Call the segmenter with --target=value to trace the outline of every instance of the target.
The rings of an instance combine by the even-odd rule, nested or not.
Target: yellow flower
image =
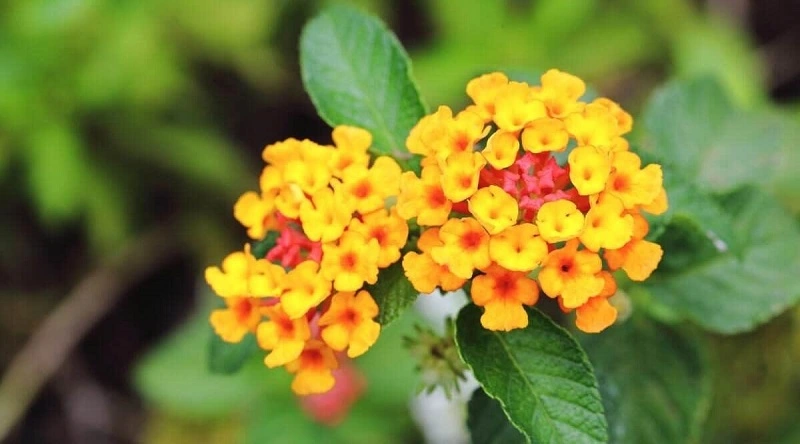
[[[283,268],[263,259],[257,259],[251,255],[249,245],[245,245],[244,251],[238,251],[230,254],[223,260],[222,267],[208,267],[205,271],[205,279],[215,293],[224,298],[238,296],[265,297],[278,296],[284,287],[286,274]]]
[[[617,121],[618,134],[623,135],[631,131],[633,124],[633,120],[630,114],[629,114],[622,109],[619,104],[607,98],[597,98],[591,103],[598,105],[604,106]]]
[[[604,289],[604,279],[598,275],[602,268],[602,261],[597,254],[587,250],[577,251],[579,242],[575,239],[568,242],[563,248],[550,252],[544,262],[538,278],[542,290],[550,297],[560,297],[564,307],[569,308],[574,308],[583,304],[590,298],[596,296]]]
[[[308,199],[305,193],[299,185],[287,183],[282,186],[275,199],[275,205],[278,211],[284,216],[291,219],[295,219],[299,217],[300,209],[304,202],[308,202]]]
[[[307,318],[303,316],[296,319],[290,319],[279,304],[269,307],[262,308],[262,312],[269,317],[268,321],[262,322],[258,325],[256,333],[257,341],[262,348],[271,351],[265,358],[264,362],[267,367],[272,368],[283,365],[298,358],[311,334]]]
[[[297,185],[305,194],[312,195],[329,185],[332,174],[326,163],[322,163],[317,159],[305,160],[307,159],[297,159],[287,162],[283,171],[283,178],[286,183]],[[325,148],[319,147],[321,153]]]
[[[450,271],[456,276],[465,279],[471,279],[474,269],[482,269],[490,265],[489,252],[489,236],[479,222],[472,218],[463,218],[461,219],[450,219],[439,229],[439,235],[442,245],[431,248],[431,256],[436,263],[448,266]]]
[[[584,230],[579,239],[587,249],[596,252],[601,248],[610,249],[619,249],[632,238],[634,221],[630,214],[626,214],[621,201],[612,195],[602,195],[588,212],[585,219]]]
[[[480,115],[487,121],[493,118],[496,108],[496,102],[497,96],[503,89],[507,85],[509,80],[505,74],[497,72],[486,74],[472,80],[467,84],[466,91],[468,96],[473,100]]]
[[[287,287],[280,299],[283,311],[287,314],[290,319],[297,319],[305,315],[311,309],[319,305],[322,301],[328,297],[331,291],[331,281],[323,277],[319,271],[319,264],[311,260],[306,260],[299,264],[287,274]]]
[[[553,243],[565,241],[576,237],[581,234],[584,226],[584,216],[577,208],[574,202],[564,199],[561,199],[543,204],[539,210],[536,217],[536,223],[541,237],[549,243]]]
[[[312,339],[306,342],[305,347],[297,359],[286,364],[286,369],[291,373],[295,374],[291,387],[294,392],[299,395],[307,395],[327,392],[333,387],[335,380],[332,374],[332,370],[338,368],[338,363],[332,350],[321,341]]]
[[[328,188],[323,188],[312,196],[311,202],[305,200],[300,206],[300,218],[304,232],[311,241],[331,242],[338,239],[352,219],[353,210],[341,191]]]
[[[632,239],[622,247],[615,250],[609,249],[604,252],[604,256],[611,270],[621,269],[626,272],[629,278],[634,281],[643,281],[648,278],[657,267],[663,255],[663,250],[658,244],[644,240],[649,228],[647,221],[639,214],[632,214],[634,225]]]
[[[443,162],[442,169],[442,187],[445,195],[451,202],[460,202],[467,199],[477,191],[480,172],[486,163],[485,159],[479,152],[463,152],[451,155]]]
[[[523,271],[528,272],[533,270],[540,265],[548,253],[547,243],[539,236],[537,227],[529,223],[512,226],[499,233],[492,236],[489,242],[489,257],[499,265],[511,271]]]
[[[376,211],[362,216],[362,220],[353,219],[349,228],[349,230],[362,234],[366,238],[368,242],[373,239],[377,241],[380,247],[380,251],[377,264],[379,268],[384,268],[397,261],[401,255],[400,250],[406,243],[408,236],[408,226],[405,220],[397,215],[397,211],[393,208],[391,213],[385,209]]]
[[[616,119],[604,105],[596,104],[588,104],[581,113],[573,113],[567,116],[564,121],[568,131],[576,140],[579,146],[593,146],[606,152],[608,152],[616,138],[620,133]]]
[[[481,153],[489,164],[496,169],[501,169],[509,167],[516,161],[520,146],[520,143],[515,133],[498,130],[488,139],[486,148]]]
[[[405,274],[416,290],[422,293],[431,293],[439,286],[443,291],[454,291],[462,287],[467,280],[454,275],[447,265],[441,265],[435,262],[431,256],[430,252],[432,248],[443,245],[439,237],[439,228],[431,228],[424,231],[417,242],[417,246],[423,253],[410,252],[403,257],[403,266]]]
[[[560,152],[565,150],[569,141],[569,135],[563,122],[559,119],[547,118],[543,118],[535,120],[526,126],[522,132],[521,139],[523,148],[527,151],[532,153],[551,152]]]
[[[447,220],[452,209],[452,202],[445,196],[441,183],[441,171],[437,164],[423,166],[421,178],[417,178],[413,172],[404,172],[401,178],[401,189],[396,203],[397,214],[405,219],[417,218],[417,224],[425,226],[441,225]]]
[[[484,328],[491,330],[509,331],[514,329],[527,327],[528,323],[528,317],[522,305],[534,305],[538,299],[538,288],[535,281],[522,272],[510,271],[496,265],[487,268],[486,274],[475,277],[471,289],[471,296],[474,303],[485,308],[485,312],[481,317],[481,323]]]
[[[368,169],[356,166],[352,166],[344,171],[342,180],[345,193],[352,199],[356,211],[362,214],[368,213],[384,207],[386,198],[397,195],[399,191],[399,183],[402,171],[396,161],[386,155],[377,158],[374,164]]]
[[[275,205],[275,199],[279,192],[283,183],[280,170],[276,167],[268,166],[263,169],[260,179],[261,193],[246,192],[238,199],[234,206],[234,217],[244,226],[248,229],[248,235],[254,239],[262,239],[268,230],[276,228]]]
[[[284,166],[291,160],[296,160],[301,158],[301,150],[302,142],[294,138],[289,138],[289,139],[266,146],[262,153],[262,157],[265,162],[271,165],[282,168]]]
[[[535,98],[533,92],[527,84],[520,82],[511,81],[498,92],[495,103],[495,109],[494,121],[500,129],[507,131],[517,131],[522,129],[526,124],[540,118],[547,116],[547,111],[544,104]]]
[[[372,143],[372,135],[364,129],[342,125],[334,128],[332,134],[333,140],[337,148],[332,155],[328,165],[334,177],[342,178],[345,170],[351,166],[367,167],[370,159],[368,149]]]
[[[611,172],[611,162],[606,154],[591,146],[576,147],[569,155],[568,160],[570,168],[570,180],[580,194],[585,196],[599,193],[605,189],[607,181]]]
[[[440,106],[435,113],[424,116],[411,130],[406,140],[406,145],[410,153],[419,154],[428,157],[432,157],[436,155],[441,146],[444,144],[449,132],[448,124],[452,119],[452,112],[450,108],[446,106]]]
[[[519,211],[517,201],[501,188],[491,184],[489,187],[479,189],[469,200],[468,207],[471,214],[477,219],[490,235],[496,234],[513,225],[516,223]]]
[[[548,113],[551,117],[562,118],[581,110],[582,104],[578,102],[579,98],[585,93],[585,84],[580,78],[564,72],[554,69],[550,69],[541,76],[542,87],[533,87],[534,97],[542,101],[546,107]]]
[[[642,205],[641,210],[654,215],[660,215],[666,212],[668,208],[668,200],[667,195],[665,190],[662,186],[659,192],[654,200],[650,204]]]
[[[340,292],[333,295],[330,307],[319,319],[319,325],[322,329],[321,335],[326,344],[336,351],[342,351],[346,349],[348,357],[353,358],[361,355],[376,342],[380,332],[380,325],[373,320],[378,314],[378,306],[367,291],[361,290],[356,294],[352,292]]]
[[[377,281],[378,271],[378,262],[380,254],[380,246],[377,240],[373,239],[367,240],[363,234],[352,231],[346,231],[339,240],[337,244],[326,244],[322,246],[323,252],[321,271],[324,277],[334,282],[334,288],[338,291],[355,291],[362,287],[364,283],[373,284]]]
[[[638,205],[652,205],[662,190],[663,173],[660,165],[652,164],[642,169],[639,156],[629,151],[613,153],[611,162],[612,170],[606,186],[606,191],[621,200],[626,209],[631,209]]]
[[[225,301],[227,308],[214,310],[210,316],[210,322],[216,334],[224,341],[232,343],[237,343],[241,341],[248,332],[254,331],[261,320],[261,315],[259,311],[259,299],[244,297],[227,297]]]

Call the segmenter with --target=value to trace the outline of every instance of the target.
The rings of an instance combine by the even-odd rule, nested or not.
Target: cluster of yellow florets
[[[541,87],[512,81],[500,73],[487,74],[470,81],[466,91],[474,103],[456,115],[446,106],[419,121],[406,141],[409,151],[424,156],[421,174],[403,173],[396,211],[404,219],[413,219],[424,228],[417,244],[418,252],[407,253],[402,261],[406,275],[418,291],[428,293],[438,287],[446,291],[459,289],[470,279],[472,302],[486,309],[480,321],[486,329],[506,331],[527,326],[528,320],[523,306],[536,304],[540,289],[550,298],[556,298],[564,311],[576,310],[578,327],[585,332],[599,332],[614,322],[618,312],[606,299],[616,292],[616,283],[610,272],[622,268],[632,280],[646,280],[663,256],[659,245],[643,240],[649,228],[640,211],[659,214],[668,208],[659,165],[642,166],[639,156],[629,151],[628,142],[622,137],[632,129],[632,117],[617,104],[603,97],[588,103],[580,101],[586,85],[575,76],[552,69],[541,77]]]
[[[376,283],[379,270],[399,260],[408,236],[408,224],[394,212],[386,209],[386,200],[398,195],[401,170],[395,159],[383,156],[372,160],[368,152],[373,139],[369,133],[357,128],[341,126],[333,130],[334,146],[323,146],[310,141],[291,139],[265,147],[263,157],[266,163],[260,181],[260,192],[248,192],[241,196],[234,207],[234,215],[247,229],[250,237],[259,240],[271,234],[275,240],[263,257],[255,257],[248,246],[225,257],[221,267],[208,267],[205,278],[216,293],[225,300],[227,308],[213,311],[210,320],[217,334],[227,342],[239,342],[249,333],[256,334],[259,345],[268,352],[264,362],[269,368],[283,366],[296,376],[291,386],[297,394],[322,393],[334,385],[332,370],[338,367],[337,353],[346,353],[350,358],[362,355],[377,339],[381,327],[374,319],[378,314],[378,305],[363,285]]]

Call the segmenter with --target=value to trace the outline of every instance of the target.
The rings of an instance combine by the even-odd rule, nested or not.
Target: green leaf
[[[380,271],[376,284],[365,286],[375,300],[379,307],[379,314],[377,320],[383,327],[391,323],[396,319],[412,305],[420,293],[415,290],[409,280],[405,276],[401,262],[397,262]]]
[[[211,333],[208,346],[208,368],[212,373],[223,374],[232,374],[238,372],[245,364],[259,349],[254,335],[249,334],[240,342],[235,344],[224,342],[217,334]]]
[[[664,185],[668,192],[670,206],[664,215],[650,218],[652,228],[650,238],[655,239],[668,251],[659,266],[660,270],[679,269],[701,263],[721,253],[730,251],[736,254],[741,254],[744,248],[744,240],[734,232],[732,217],[722,208],[717,200],[684,177],[674,168],[664,177]],[[655,160],[668,169],[669,163]]]
[[[351,7],[336,5],[328,8],[307,24],[302,33],[300,44],[300,58],[303,82],[320,116],[331,126],[346,124],[362,127],[370,131],[374,140],[372,150],[374,154],[389,154],[403,163],[412,157],[405,147],[405,141],[411,129],[426,112],[412,77],[410,63],[407,55],[395,36],[377,19],[364,14]]]
[[[527,442],[524,436],[510,423],[499,402],[487,395],[482,389],[477,388],[468,403],[467,426],[470,432],[473,444],[511,444]]]
[[[673,82],[656,93],[646,107],[643,118],[645,131],[643,146],[666,160],[665,177],[675,173],[694,183],[701,189],[720,193],[729,192],[745,185],[756,184],[763,185],[789,203],[800,201],[800,177],[796,173],[800,167],[800,151],[795,148],[800,137],[800,128],[788,117],[773,111],[746,111],[736,109],[721,86],[711,78],[699,78],[691,81]]]
[[[526,309],[530,322],[527,328],[504,333],[485,330],[480,323],[481,309],[471,304],[461,309],[456,322],[456,340],[462,358],[472,369],[476,378],[489,396],[498,400],[512,423],[532,442],[565,443],[598,443],[607,441],[607,426],[596,381],[590,364],[577,342],[564,330],[536,309]]]
[[[253,241],[251,244],[251,251],[254,257],[259,258],[264,258],[269,251],[275,246],[280,233],[276,231],[268,231],[264,238],[258,241]]]
[[[643,123],[646,133],[643,146],[669,161],[686,177],[691,180],[699,177],[704,167],[703,157],[715,143],[719,136],[727,118],[732,114],[733,107],[723,89],[712,79],[706,77],[687,82],[672,82],[654,94],[644,111]]]
[[[795,220],[771,197],[753,188],[748,188],[721,198],[721,206],[730,214],[735,235],[743,240],[744,247],[741,253],[723,252],[702,265],[673,272],[657,272],[644,284],[651,293],[654,300],[664,304],[708,329],[717,333],[732,334],[748,331],[776,316],[800,300],[800,280],[796,279],[800,266],[800,231]],[[666,249],[665,256],[671,253]]]
[[[88,173],[86,148],[76,130],[65,124],[56,123],[49,125],[45,125],[34,133],[29,135],[25,152],[28,171],[28,185],[39,215],[47,225],[54,226],[76,218],[85,206],[85,192],[83,179]]]
[[[269,371],[259,360],[252,360],[235,375],[215,375],[208,371],[208,338],[211,332],[208,322],[208,313],[212,304],[202,304],[197,313],[183,326],[139,361],[134,372],[134,384],[137,390],[147,402],[161,410],[183,418],[200,419],[220,418],[245,409],[255,401],[269,393],[268,385],[284,372]],[[272,384],[281,388],[286,385]]]
[[[621,444],[630,443],[670,444],[675,443],[697,442],[711,402],[711,378],[705,349],[693,338],[641,316],[635,316],[622,324],[617,324],[600,334],[579,336],[595,370],[609,426],[610,442]]]

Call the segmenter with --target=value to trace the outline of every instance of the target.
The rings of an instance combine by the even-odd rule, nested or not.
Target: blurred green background
[[[240,193],[256,187],[263,145],[289,136],[329,141],[329,130],[317,116],[300,83],[297,46],[301,26],[325,2],[306,0],[6,0],[0,4],[0,193],[3,205],[0,234],[0,368],[7,369],[57,306],[91,289],[92,279],[108,282],[94,308],[91,297],[75,304],[78,314],[102,307],[94,316],[67,318],[67,329],[79,340],[31,399],[0,398],[28,407],[12,425],[9,442],[39,443],[104,442],[316,442],[416,442],[420,439],[407,408],[416,379],[399,339],[414,322],[410,318],[388,330],[377,347],[360,361],[370,386],[350,418],[334,433],[306,418],[289,392],[284,373],[254,366],[230,378],[208,375],[204,357],[209,331],[205,319],[210,297],[201,278],[202,269],[243,244],[245,235],[232,218],[232,204]],[[673,77],[715,76],[741,108],[774,110],[800,122],[800,2],[789,0],[661,0],[480,0],[466,3],[447,0],[360,0],[353,3],[384,18],[409,51],[423,97],[430,106],[465,104],[464,86],[471,77],[498,68],[523,79],[554,66],[580,76],[601,93],[620,102],[635,115],[654,88]],[[736,350],[736,363],[727,365],[715,402],[728,408],[713,410],[708,442],[760,442],[764,436],[800,442],[800,430],[790,428],[798,412],[800,373],[791,363],[800,360],[800,312],[787,314],[754,333],[719,340],[720,363]],[[387,378],[385,367],[399,368],[394,378]]]

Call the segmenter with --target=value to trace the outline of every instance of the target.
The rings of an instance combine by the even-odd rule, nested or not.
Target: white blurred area
[[[471,440],[466,426],[467,402],[478,385],[471,373],[467,372],[466,376],[467,380],[460,384],[460,390],[449,399],[440,387],[428,394],[424,392],[414,397],[411,401],[410,406],[413,418],[422,432],[427,443],[434,444],[468,444]],[[468,301],[463,291],[452,292],[443,295],[438,290],[433,293],[419,296],[414,306],[418,313],[439,333],[443,333],[445,329],[445,321],[447,317],[455,318],[458,312]]]

